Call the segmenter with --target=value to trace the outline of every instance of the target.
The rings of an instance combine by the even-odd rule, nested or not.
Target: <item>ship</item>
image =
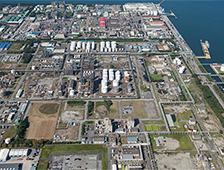
[[[206,39],[205,43],[208,49],[210,46],[210,45],[208,41]]]

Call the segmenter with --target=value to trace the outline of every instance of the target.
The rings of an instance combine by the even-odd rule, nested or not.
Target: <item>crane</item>
[[[163,0],[157,5],[161,5],[165,0]]]

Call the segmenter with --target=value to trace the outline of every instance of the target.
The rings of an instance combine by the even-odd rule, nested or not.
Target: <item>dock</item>
[[[204,55],[205,56],[197,56],[197,58],[210,59],[211,59],[211,57],[207,46],[206,43],[202,42],[202,40],[200,40],[200,41]]]

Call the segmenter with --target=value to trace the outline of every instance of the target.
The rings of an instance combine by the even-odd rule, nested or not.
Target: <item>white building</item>
[[[9,157],[18,157],[27,156],[28,154],[28,149],[11,149],[11,151],[9,153]]]
[[[1,149],[0,152],[0,160],[1,162],[5,162],[7,160],[9,153],[9,149]]]

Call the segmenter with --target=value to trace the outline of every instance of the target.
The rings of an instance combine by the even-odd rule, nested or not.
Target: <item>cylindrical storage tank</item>
[[[84,41],[82,44],[82,48],[84,51],[86,47],[86,43]]]
[[[111,48],[109,46],[108,51],[109,52],[111,52]]]
[[[107,48],[105,48],[105,52],[107,52]]]
[[[108,80],[108,75],[103,75],[103,80]]]
[[[32,70],[35,70],[36,68],[34,64],[32,67]]]
[[[103,73],[107,73],[107,69],[103,69]]]
[[[108,87],[106,86],[102,86],[101,89],[102,94],[103,93],[107,93],[108,89]]]
[[[95,44],[96,43],[92,42],[92,50],[96,49],[95,48]]]
[[[119,93],[119,87],[118,86],[114,86],[113,89],[114,94],[115,93]]]
[[[116,41],[112,41],[111,44],[112,48],[116,48]]]
[[[109,80],[112,81],[114,80],[114,75],[109,74],[111,75],[109,75]]]
[[[101,81],[101,86],[107,86],[107,80],[105,79]]]
[[[120,71],[116,71],[115,76],[116,80],[120,80],[121,78]]]
[[[74,96],[74,90],[70,90],[69,95],[69,96],[73,97],[71,96]]]
[[[105,48],[105,43],[106,42],[102,41],[100,43],[101,48]]]
[[[110,42],[108,40],[106,43],[106,47],[109,48],[110,46]]]
[[[100,52],[103,52],[104,50],[105,49],[101,47],[100,50]]]
[[[115,87],[119,86],[119,81],[117,80],[113,80],[113,86]]]
[[[86,48],[90,50],[90,42],[87,42],[87,44]]]
[[[128,71],[125,71],[124,74],[125,77],[129,77],[130,76]]]
[[[81,48],[81,41],[78,41],[77,43],[77,47],[78,49]]]

